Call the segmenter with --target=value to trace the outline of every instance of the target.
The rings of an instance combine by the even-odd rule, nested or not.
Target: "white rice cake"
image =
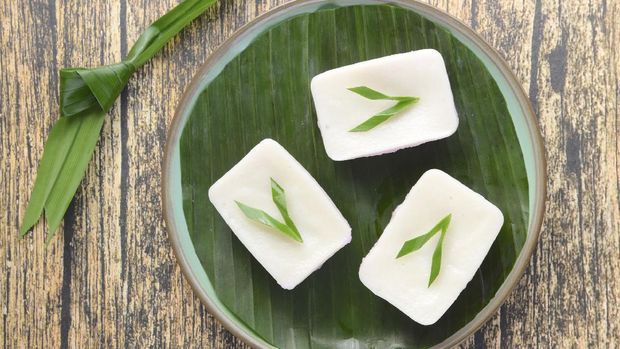
[[[418,323],[428,325],[435,323],[450,307],[475,274],[488,252],[503,224],[503,214],[496,206],[449,175],[439,170],[433,169],[426,172],[413,187],[402,204],[395,209],[391,220],[376,243],[362,262],[359,272],[361,282],[378,296],[386,300]],[[428,285],[433,253],[439,239],[440,231],[421,248],[397,259],[397,255],[406,241],[426,233],[448,214],[453,214],[443,242],[442,260],[439,274],[430,287]]]
[[[351,241],[351,227],[326,193],[312,176],[280,144],[270,139],[265,139],[258,144],[238,163],[211,186],[209,190],[209,199],[234,233],[261,265],[270,273],[280,286],[286,289],[292,289],[305,279],[336,252]],[[283,219],[272,199],[270,178],[274,179],[284,190],[289,214],[302,236],[303,243],[298,242],[280,231],[247,218],[234,201],[238,201],[252,207],[263,210],[282,223]]]
[[[431,141],[448,137],[456,131],[458,124],[458,118],[448,77],[442,56],[437,50],[425,49],[375,59],[333,69],[315,76],[311,82],[311,88],[318,119],[318,124],[328,156],[337,161],[377,155],[394,152],[400,149],[416,146]],[[347,89],[359,86],[365,86],[389,96],[400,96],[419,97],[419,101],[414,105],[398,113],[374,128],[363,132],[348,132],[352,129],[376,114],[394,105],[395,101],[385,100],[370,100]]]

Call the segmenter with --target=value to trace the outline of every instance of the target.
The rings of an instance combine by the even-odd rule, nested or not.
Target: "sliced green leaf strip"
[[[362,123],[354,128],[349,131],[351,132],[362,132],[370,130],[382,123],[386,121],[394,115],[411,106],[417,102],[417,98],[416,100],[400,101],[395,105],[379,113],[374,115],[367,120]]]
[[[303,242],[301,235],[289,215],[286,203],[285,192],[283,188],[271,177],[272,200],[284,218],[284,224],[262,210],[251,207],[237,201],[235,201],[238,206],[245,215],[248,218],[268,226],[274,228],[288,236],[299,242]]]
[[[389,96],[370,88],[366,86],[359,86],[357,87],[349,88],[349,90],[358,94],[359,95],[372,100],[386,100],[403,101],[407,101],[417,99],[417,97]]]
[[[443,218],[427,233],[407,241],[403,245],[396,258],[399,258],[415,251],[419,249],[439,231],[445,231],[449,225],[451,220],[451,214],[449,214]]]
[[[427,233],[407,241],[403,245],[396,258],[399,258],[409,254],[419,249],[434,236],[437,232],[441,231],[440,237],[435,249],[432,259],[431,271],[428,284],[429,288],[438,275],[441,267],[442,245],[451,220],[452,215],[449,214],[443,218]]]
[[[235,201],[238,206],[246,216],[248,218],[255,221],[276,229],[297,241],[303,242],[300,235],[285,223],[282,223],[264,211],[262,210],[251,207],[237,201]]]
[[[271,184],[272,194],[272,199],[279,211],[283,217],[285,223],[294,233],[296,237],[295,239],[301,241],[301,236],[297,228],[291,218],[288,212],[284,189],[272,178],[270,180]]]
[[[362,132],[367,131],[388,120],[389,118],[413,105],[419,101],[419,97],[388,96],[380,92],[365,86],[359,86],[357,87],[349,88],[349,90],[371,100],[389,100],[398,101],[395,105],[374,115],[359,125],[349,131],[350,132]]]
[[[439,274],[441,266],[442,255],[443,243],[446,235],[447,227],[446,229],[442,229],[440,237],[438,242],[436,246],[432,257],[431,272],[429,277],[428,288],[433,283]]]

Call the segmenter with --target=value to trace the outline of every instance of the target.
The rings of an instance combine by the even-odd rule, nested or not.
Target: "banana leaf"
[[[250,329],[254,335],[274,346],[284,348],[419,348],[439,343],[469,322],[489,302],[512,269],[527,236],[528,210],[528,182],[522,152],[505,99],[492,76],[475,54],[448,31],[415,12],[390,5],[357,5],[339,8],[325,8],[283,19],[267,28],[225,65],[194,100],[180,140],[180,158],[183,210],[193,247],[213,287],[214,295],[237,322]],[[394,210],[423,172],[432,168],[442,169],[495,203],[505,215],[504,226],[479,271],[447,313],[434,326],[419,325],[364,287],[358,279],[359,265],[388,222]],[[330,161],[324,150],[309,89],[312,76],[329,69],[377,57],[424,48],[433,48],[441,52],[445,60],[460,120],[458,132],[449,138],[391,154],[342,162]],[[353,240],[294,290],[282,290],[237,239],[208,201],[207,188],[237,162],[258,142],[267,137],[277,140],[318,180],[353,227]]]

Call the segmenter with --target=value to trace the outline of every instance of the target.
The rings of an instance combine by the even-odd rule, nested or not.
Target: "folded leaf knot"
[[[108,112],[124,88],[132,74],[136,71],[136,67],[130,63],[120,62],[122,63],[113,64],[90,69],[82,68],[69,68],[60,70],[60,104],[61,116],[73,116],[82,113],[94,111]]]

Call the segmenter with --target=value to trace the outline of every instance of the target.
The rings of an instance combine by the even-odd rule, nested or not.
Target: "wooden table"
[[[45,139],[54,120],[58,117],[57,92],[58,69],[64,66],[93,66],[119,61],[143,29],[179,1],[117,0],[28,1],[0,0],[0,193],[0,301],[3,315],[0,331],[4,347],[198,347],[231,348],[245,347],[208,314],[192,292],[175,261],[162,218],[160,192],[162,157],[167,128],[182,92],[210,52],[240,26],[284,1],[226,0],[196,22],[135,75],[107,118],[98,147],[85,179],[57,237],[45,249],[43,224],[24,240],[17,240],[17,228],[25,208]],[[541,239],[525,276],[496,316],[462,345],[469,347],[620,347],[620,232],[619,192],[620,24],[620,1],[439,0],[430,2],[464,21],[496,48],[514,70],[535,107],[548,151],[548,205]]]

